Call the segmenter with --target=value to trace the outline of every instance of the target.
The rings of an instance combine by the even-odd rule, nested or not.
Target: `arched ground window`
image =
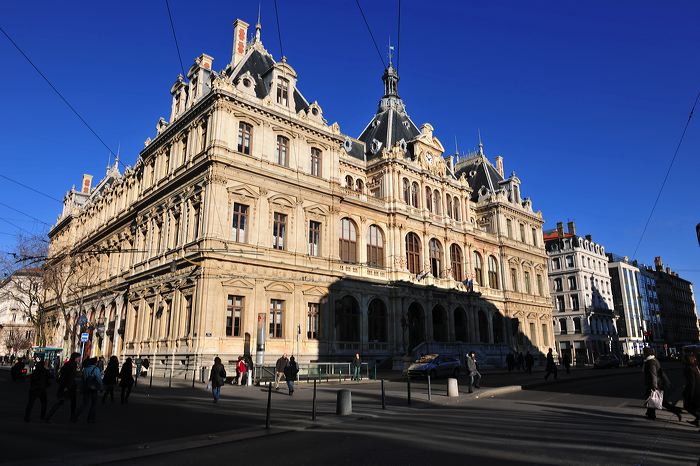
[[[335,303],[335,323],[337,340],[340,342],[360,342],[360,312],[358,302],[351,296],[346,296]]]
[[[426,186],[425,193],[425,205],[428,211],[433,212],[432,192],[430,188]]]
[[[403,195],[403,199],[406,204],[410,205],[410,183],[408,179],[407,178],[403,178],[402,185]]]
[[[376,267],[384,267],[384,239],[382,230],[376,225],[371,225],[368,230],[367,235],[367,261],[369,266]]]
[[[357,231],[355,223],[350,218],[343,218],[340,223],[339,240],[339,248],[341,261],[348,263],[357,263]]]
[[[467,321],[466,312],[461,307],[454,310],[454,315],[455,337],[456,341],[467,342],[469,341],[468,330],[468,325]]]
[[[473,254],[474,270],[474,280],[477,285],[483,286],[483,264],[481,255],[477,252],[475,250]]]
[[[277,164],[287,167],[288,165],[289,141],[289,139],[283,136],[277,136]]]
[[[436,239],[434,238],[429,241],[430,266],[432,275],[437,278],[443,278],[443,253],[441,243]]]
[[[374,299],[369,305],[368,310],[368,342],[387,342],[387,310],[382,300],[378,299]]]
[[[498,289],[499,287],[498,283],[497,262],[495,256],[489,256],[488,261],[488,273],[489,287],[493,289]]]
[[[456,244],[452,244],[450,248],[451,270],[453,279],[457,281],[463,281],[462,264],[463,261],[461,248]]]
[[[505,343],[504,338],[503,317],[500,313],[496,312],[493,316],[492,320],[492,324],[494,335],[494,343],[497,344],[501,343]]]
[[[433,330],[433,341],[443,342],[448,341],[448,326],[447,311],[441,306],[439,305],[434,307],[432,312]]]
[[[411,186],[411,205],[416,208],[420,207],[419,206],[419,202],[420,190],[417,182],[413,182]]]
[[[489,335],[488,322],[486,314],[483,310],[479,310],[478,313],[479,340],[482,343],[489,343]]]
[[[406,236],[406,251],[407,267],[410,273],[417,274],[421,272],[421,245],[420,240],[416,234],[410,231]]]
[[[418,303],[414,302],[410,306],[407,314],[406,325],[408,332],[408,351],[410,351],[425,340],[425,318],[423,308]]]

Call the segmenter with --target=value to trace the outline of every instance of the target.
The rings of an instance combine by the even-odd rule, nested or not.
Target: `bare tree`
[[[26,337],[26,336],[23,332],[15,329],[5,332],[5,335],[3,341],[4,346],[14,354],[31,348],[32,344],[31,339]]]

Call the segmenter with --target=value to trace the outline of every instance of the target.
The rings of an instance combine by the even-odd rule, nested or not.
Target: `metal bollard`
[[[430,401],[432,400],[431,385],[431,377],[428,373],[427,379],[428,385],[428,400]]]
[[[173,368],[171,368],[169,382],[169,388],[172,388],[172,380],[173,372]]]
[[[196,387],[195,386],[196,374],[197,370],[196,365],[193,369],[192,384],[192,388]]]
[[[265,427],[266,429],[270,429],[270,422],[271,402],[271,394],[272,384],[268,384],[268,397],[267,401],[266,418],[266,423]]]
[[[316,407],[317,387],[317,381],[318,380],[314,379],[313,393],[312,404],[312,420],[316,421]]]
[[[343,416],[352,415],[352,406],[351,391],[347,389],[342,389],[337,392],[336,415]]]
[[[382,379],[381,382],[381,395],[382,409],[385,410],[386,408],[385,396],[385,392],[384,379]]]
[[[411,385],[410,376],[407,375],[407,402],[408,406],[411,406]]]
[[[153,369],[149,369],[150,374],[149,389],[152,387],[153,373],[154,371],[155,373],[155,368],[151,368]]]

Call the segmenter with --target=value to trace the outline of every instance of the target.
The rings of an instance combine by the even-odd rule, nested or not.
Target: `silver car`
[[[407,371],[408,377],[427,377],[429,374],[431,378],[444,377],[459,377],[461,364],[458,357],[434,354],[430,354],[423,356],[410,365]]]

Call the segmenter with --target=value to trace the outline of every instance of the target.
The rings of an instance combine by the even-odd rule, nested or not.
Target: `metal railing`
[[[350,380],[354,377],[352,363],[336,363],[331,362],[323,363],[316,363],[298,364],[299,370],[296,380],[309,382],[316,380],[319,382],[342,382]],[[274,382],[276,373],[274,365],[256,365],[254,368],[254,380],[256,384]],[[369,363],[363,362],[360,367],[360,378],[372,379]],[[232,373],[235,374],[235,367]]]

